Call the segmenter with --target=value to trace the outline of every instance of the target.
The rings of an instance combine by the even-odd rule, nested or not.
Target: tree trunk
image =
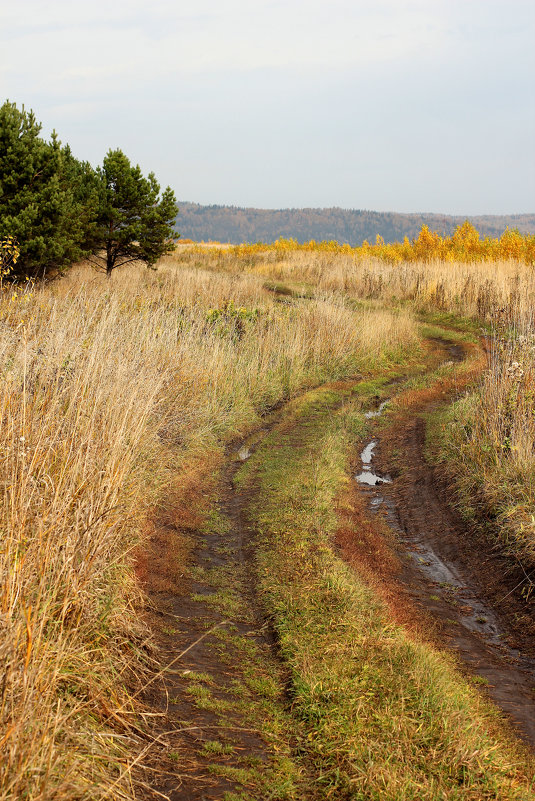
[[[107,239],[106,250],[107,259],[106,270],[107,278],[109,279],[114,268],[117,255],[114,251],[113,244],[113,234],[114,228],[113,223],[113,219],[110,219],[109,224],[108,241]]]
[[[113,250],[111,243],[107,243],[106,264],[106,272],[108,279],[110,277],[115,265],[116,257]]]

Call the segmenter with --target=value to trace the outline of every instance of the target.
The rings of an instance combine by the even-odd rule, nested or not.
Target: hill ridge
[[[451,215],[428,212],[416,213],[380,212],[362,209],[345,209],[341,207],[318,207],[267,209],[226,205],[204,205],[187,201],[179,201],[179,212],[176,225],[181,237],[201,241],[215,240],[234,243],[249,242],[272,242],[279,238],[294,238],[300,243],[312,240],[335,240],[343,244],[360,245],[365,240],[374,242],[377,235],[382,236],[385,242],[401,241],[406,235],[410,239],[417,235],[423,225],[448,235],[467,219],[485,236],[499,237],[506,228],[516,228],[522,233],[535,233],[535,213],[500,215]]]

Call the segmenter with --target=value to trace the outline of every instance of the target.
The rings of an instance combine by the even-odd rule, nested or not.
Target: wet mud
[[[436,405],[436,401],[414,410],[408,418],[368,440],[360,456],[363,468],[354,476],[366,498],[370,513],[384,520],[394,534],[393,539],[401,568],[397,577],[405,595],[424,616],[430,616],[441,646],[456,654],[462,667],[477,678],[482,688],[505,714],[522,740],[535,751],[535,637],[525,631],[519,634],[517,622],[525,611],[509,591],[507,605],[496,596],[508,593],[515,578],[508,575],[505,561],[467,527],[448,503],[448,493],[441,479],[424,458],[425,424],[421,414]],[[376,420],[382,411],[378,409],[371,419]],[[401,455],[402,467],[395,465]]]
[[[272,636],[256,606],[252,588],[245,579],[244,527],[241,510],[243,499],[233,491],[233,477],[240,464],[250,456],[250,445],[230,449],[220,485],[220,497],[217,512],[226,525],[223,548],[221,532],[204,530],[198,519],[189,529],[178,529],[179,537],[188,540],[190,545],[187,560],[194,568],[191,575],[167,576],[160,582],[165,569],[155,561],[160,548],[168,565],[174,561],[172,532],[159,525],[157,531],[159,536],[149,560],[151,583],[148,588],[152,606],[150,621],[158,643],[159,660],[168,667],[147,691],[144,700],[153,711],[155,746],[152,757],[153,774],[140,798],[166,798],[170,801],[212,801],[240,791],[241,784],[224,775],[224,768],[236,764],[236,755],[247,754],[260,765],[269,759],[267,746],[259,732],[244,726],[239,710],[233,710],[236,688],[241,680],[240,659],[228,638],[239,637],[254,641],[263,652],[267,662],[272,661],[276,670]],[[236,576],[240,602],[239,613],[225,614],[212,600],[219,589],[212,577],[222,570]],[[203,706],[201,692],[205,685],[209,693],[209,704]],[[213,752],[213,742],[221,744],[222,753]],[[193,497],[190,504],[196,505],[200,499]],[[223,770],[213,770],[218,764]]]

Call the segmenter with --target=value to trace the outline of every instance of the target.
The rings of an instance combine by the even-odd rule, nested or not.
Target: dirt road
[[[306,739],[292,713],[291,680],[255,591],[254,538],[247,527],[245,511],[250,499],[234,482],[236,471],[274,427],[287,425],[284,406],[267,418],[262,428],[245,441],[232,444],[224,459],[193,473],[179,500],[182,512],[174,517],[172,508],[157,522],[143,571],[151,602],[150,614],[162,664],[169,666],[153,684],[145,699],[153,709],[155,742],[145,776],[146,797],[186,801],[269,797],[272,765],[299,756],[300,771],[306,771]],[[453,513],[443,481],[424,458],[425,424],[422,415],[458,392],[462,382],[446,381],[432,397],[423,393],[403,414],[391,415],[383,402],[405,390],[403,382],[392,383],[391,394],[378,399],[377,408],[369,409],[370,436],[355,449],[354,493],[360,497],[369,524],[365,554],[358,530],[343,533],[336,544],[344,557],[361,575],[376,553],[372,582],[401,622],[426,639],[455,654],[461,669],[478,678],[482,688],[510,719],[519,736],[535,750],[535,635],[520,625],[521,604],[512,589],[518,577],[505,571],[505,564]],[[461,359],[464,351],[452,343],[437,343],[448,360]],[[256,794],[241,796],[254,773]]]

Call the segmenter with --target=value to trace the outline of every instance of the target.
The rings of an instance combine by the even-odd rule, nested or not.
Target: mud
[[[356,476],[374,517],[380,515],[394,533],[395,549],[401,568],[396,578],[407,598],[424,617],[430,617],[440,644],[458,657],[463,668],[478,678],[484,690],[506,715],[519,736],[535,751],[535,636],[524,627],[519,631],[518,620],[526,616],[526,605],[511,592],[518,576],[508,574],[510,566],[485,542],[464,524],[448,503],[448,492],[437,472],[424,459],[425,423],[421,415],[437,405],[436,399],[415,409],[368,442],[361,455],[368,480],[362,480],[363,472]],[[460,355],[456,347],[448,350],[457,361]],[[380,476],[394,476],[393,481],[386,481]],[[499,601],[507,595],[507,603]]]
[[[247,583],[240,585],[241,601],[240,614],[225,616],[209,600],[218,591],[211,578],[215,569],[229,570],[239,577],[244,573],[243,527],[240,500],[233,491],[232,477],[243,458],[243,450],[230,449],[221,485],[221,497],[218,512],[228,524],[223,547],[220,533],[205,533],[200,525],[180,533],[192,543],[188,561],[195,566],[192,579],[169,577],[164,585],[153,585],[156,576],[163,571],[161,555],[149,555],[149,572],[153,584],[148,588],[152,604],[151,623],[158,645],[158,660],[169,667],[158,681],[152,684],[144,699],[158,718],[152,732],[157,741],[151,760],[153,774],[140,798],[166,798],[170,801],[214,801],[241,790],[243,786],[213,770],[213,765],[234,766],[236,754],[247,754],[259,764],[267,760],[267,746],[258,732],[245,728],[238,712],[228,706],[240,677],[239,654],[232,660],[232,645],[226,645],[226,658],[221,656],[221,634],[225,632],[255,640],[269,660],[272,649],[271,635],[252,601]],[[209,677],[208,687],[213,708],[207,709],[198,704],[191,690],[207,683],[196,679],[201,673]],[[165,548],[168,565],[173,562],[173,538],[159,539],[158,545]],[[216,754],[210,751],[213,741],[221,743],[229,753]],[[150,574],[151,562],[156,571]],[[200,501],[192,498],[192,505]]]

